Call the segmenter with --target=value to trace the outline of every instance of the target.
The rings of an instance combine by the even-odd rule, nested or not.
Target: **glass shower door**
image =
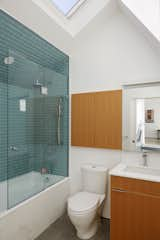
[[[8,93],[7,76],[6,71],[7,73],[7,67],[4,63],[4,59],[5,51],[4,49],[0,49],[0,95],[0,214],[7,209],[7,97]]]
[[[35,108],[35,142],[36,146],[35,161],[35,171],[42,171],[46,174],[41,174],[44,182],[44,189],[58,182],[68,175],[68,99],[68,80],[66,76],[57,72],[47,68],[41,67],[41,70],[43,74],[43,86],[46,91],[43,98],[40,96],[36,99]],[[37,127],[43,123],[43,127]],[[40,109],[39,104],[43,105]],[[41,115],[41,118],[37,117]]]
[[[10,61],[8,65],[8,174],[8,209],[14,206],[18,203],[30,197],[36,193],[41,191],[44,187],[38,179],[35,179],[39,177],[34,173],[35,146],[34,141],[34,100],[37,96],[37,92],[34,86],[35,81],[39,80],[40,78],[39,66],[16,53],[12,51],[9,51],[9,57]]]
[[[58,182],[68,175],[68,89],[68,76],[65,75],[51,69],[46,68],[31,61],[17,53],[9,50],[8,67],[8,87],[7,110],[8,152],[7,170],[8,182],[8,209],[38,193],[48,187]]]
[[[47,86],[48,91],[48,95],[45,99],[46,103],[46,116],[49,120],[45,122],[45,127],[48,141],[46,143],[46,152],[44,153],[44,157],[45,161],[49,164],[49,169],[51,173],[56,176],[61,176],[65,177],[68,176],[68,111],[69,111],[68,107],[69,103],[68,92],[68,77],[60,73],[44,67],[43,73],[44,71],[44,77],[43,75],[45,86]]]

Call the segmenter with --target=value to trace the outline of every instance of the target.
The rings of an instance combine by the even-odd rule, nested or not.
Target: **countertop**
[[[155,171],[159,171],[160,172],[160,169],[155,169],[146,167],[138,166],[134,166],[122,164],[119,164],[113,168],[109,171],[109,175],[114,176],[118,176],[122,177],[131,178],[137,179],[150,181],[155,182],[160,182],[160,174],[159,175],[157,174],[156,176],[151,174],[142,173],[134,172],[130,172],[126,171],[126,167],[141,168],[145,169],[144,168]]]

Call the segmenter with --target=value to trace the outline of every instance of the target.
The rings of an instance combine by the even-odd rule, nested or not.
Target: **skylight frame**
[[[57,4],[53,2],[55,1],[50,0],[51,2],[57,10],[67,18],[68,18],[72,17],[75,12],[79,9],[84,2],[86,2],[86,0],[78,0],[78,2],[74,4],[72,8],[65,14],[57,5]]]

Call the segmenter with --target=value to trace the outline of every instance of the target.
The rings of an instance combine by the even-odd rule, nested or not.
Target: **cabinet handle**
[[[125,190],[117,189],[112,189],[113,191],[118,192],[125,193],[126,191]]]

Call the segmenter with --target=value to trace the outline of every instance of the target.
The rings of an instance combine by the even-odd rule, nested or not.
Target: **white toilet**
[[[87,165],[82,167],[82,175],[83,191],[76,194],[68,199],[68,214],[70,219],[72,223],[75,227],[77,231],[77,236],[81,239],[88,239],[90,238],[96,233],[98,225],[98,216],[100,216],[101,209],[103,202],[105,198],[106,191],[107,177],[107,168],[100,166]]]

